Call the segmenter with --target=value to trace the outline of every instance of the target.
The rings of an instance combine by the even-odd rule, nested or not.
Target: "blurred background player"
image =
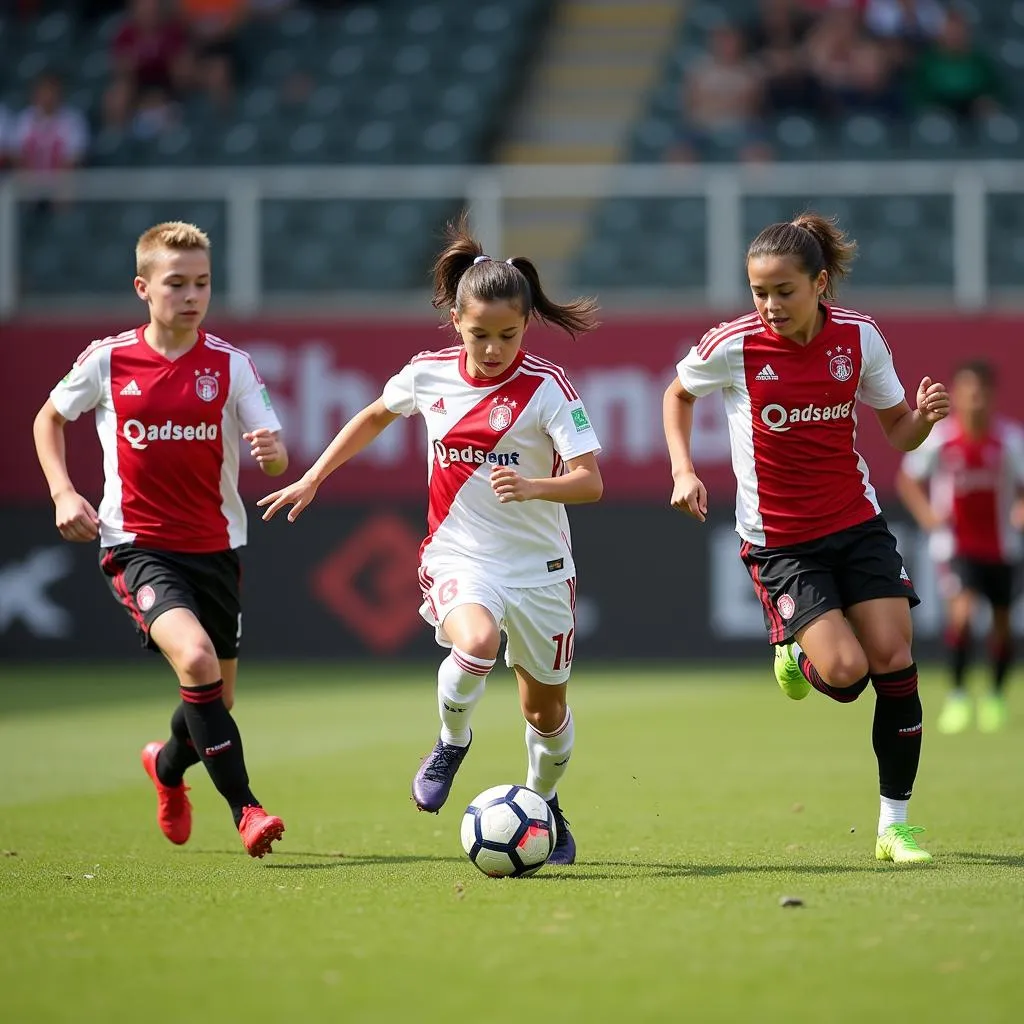
[[[137,242],[135,290],[149,308],[149,324],[91,344],[49,396],[33,423],[36,450],[56,508],[56,525],[63,539],[88,544],[100,538],[101,568],[114,595],[135,623],[144,645],[165,655],[178,677],[181,702],[172,716],[170,740],[145,746],[141,761],[158,794],[158,823],[168,840],[183,845],[191,833],[191,811],[183,772],[201,760],[229,807],[246,849],[254,857],[263,857],[285,830],[280,818],[266,814],[250,789],[239,731],[230,711],[234,696],[241,625],[239,548],[246,542],[246,514],[238,492],[239,436],[250,442],[251,453],[265,473],[274,477],[287,469],[287,452],[279,437],[280,425],[262,381],[248,355],[200,329],[210,301],[211,273],[208,236],[191,224],[167,221],[146,231]],[[93,409],[103,454],[105,481],[100,513],[75,489],[66,467],[64,425]]]
[[[321,483],[401,416],[423,415],[428,433],[429,534],[421,549],[419,576],[424,597],[423,616],[435,627],[438,644],[452,649],[438,669],[439,738],[413,779],[413,798],[419,809],[436,813],[443,807],[472,739],[470,719],[499,653],[502,631],[507,636],[505,658],[517,677],[528,752],[527,786],[546,799],[555,817],[558,838],[549,863],[572,864],[576,848],[555,792],[574,748],[574,726],[566,695],[574,649],[576,581],[565,505],[597,501],[604,490],[596,458],[600,445],[581,400],[561,368],[521,348],[531,316],[576,335],[596,327],[595,303],[581,298],[561,306],[546,297],[533,262],[521,257],[495,262],[469,234],[465,217],[447,232],[448,243],[434,265],[434,306],[449,313],[462,345],[418,355],[386,383],[382,396],[350,420],[302,479],[259,500],[267,520],[288,504],[292,522],[314,498]]]
[[[664,421],[674,484],[670,504],[704,522],[707,515],[707,491],[695,471],[690,451],[695,399],[721,389],[725,398],[737,491],[736,528],[742,539],[741,555],[762,605],[780,686],[791,699],[803,699],[812,687],[840,703],[853,702],[871,683],[877,692],[872,737],[879,770],[880,802],[876,858],[904,864],[932,860],[914,838],[920,828],[907,825],[908,806],[919,763],[923,724],[917,672],[911,651],[911,607],[919,602],[855,446],[856,402],[873,407],[888,441],[899,450],[914,450],[949,409],[945,387],[926,377],[919,383],[914,410],[907,403],[887,344],[871,317],[828,304],[856,249],[832,221],[808,212],[791,222],[770,224],[754,239],[747,252],[746,266],[756,311],[708,332],[678,365],[678,375],[664,395]]]
[[[951,393],[953,415],[933,432],[925,444],[905,458],[897,478],[897,492],[922,529],[929,533],[930,556],[940,566],[940,580],[945,598],[952,690],[937,722],[940,733],[960,733],[970,725],[973,711],[965,689],[965,675],[971,656],[972,622],[980,598],[991,607],[990,645],[992,676],[991,692],[978,704],[977,725],[982,732],[1001,730],[1008,718],[1003,694],[1013,655],[1011,614],[1015,577],[1021,555],[1021,531],[1024,527],[1024,435],[1020,426],[997,416],[994,410],[994,371],[988,363],[978,360],[963,363],[954,374]],[[924,488],[930,480],[930,495]]]

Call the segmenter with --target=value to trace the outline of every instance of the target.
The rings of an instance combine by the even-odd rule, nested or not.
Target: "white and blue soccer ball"
[[[491,877],[524,877],[536,873],[551,855],[557,837],[554,819],[547,802],[533,790],[518,785],[500,785],[488,789],[477,796],[466,809],[461,826],[462,845],[470,860],[485,874]]]

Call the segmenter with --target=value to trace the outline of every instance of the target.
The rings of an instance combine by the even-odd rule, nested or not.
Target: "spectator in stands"
[[[181,21],[167,14],[161,0],[131,0],[124,21],[115,35],[112,44],[112,62],[115,69],[114,90],[123,92],[127,91],[133,103],[136,95],[151,89],[161,89],[172,95],[180,93],[188,80],[190,59],[188,33]]]
[[[943,6],[936,0],[869,0],[864,16],[864,26],[882,45],[886,50],[895,72],[904,79],[911,70],[916,56],[941,32],[946,16]]]
[[[898,114],[900,103],[892,63],[884,47],[863,32],[858,11],[852,7],[834,9],[824,13],[808,37],[806,47],[810,67],[819,85],[823,101],[832,115],[871,112],[886,115]]]
[[[85,157],[89,138],[87,123],[83,113],[63,103],[63,86],[60,77],[52,72],[45,72],[35,81],[31,103],[15,120],[11,134],[10,154],[14,167],[39,173],[72,169],[80,165]]]
[[[195,46],[195,83],[216,111],[229,109],[233,102],[236,84],[242,73],[242,58],[238,41],[238,34],[247,17],[250,0],[178,0],[178,8],[191,33]]]
[[[959,13],[951,11],[947,15],[941,32],[933,45],[921,54],[913,68],[912,95],[915,105],[920,109],[939,108],[962,118],[981,117],[998,111],[1003,94],[1003,87],[994,62],[988,53],[973,44],[967,20]]]
[[[819,106],[820,94],[815,80],[809,69],[803,43],[814,21],[799,0],[761,0],[757,17],[748,26],[746,33],[750,53],[760,64],[764,77],[766,108],[772,112],[800,111],[813,113]]]
[[[674,150],[675,159],[688,162],[710,155],[713,149],[726,151],[744,160],[768,160],[772,154],[765,140],[760,120],[764,101],[763,75],[755,62],[748,57],[742,35],[731,25],[721,24],[710,33],[709,52],[691,67],[685,77],[682,102],[682,130],[680,143]]]

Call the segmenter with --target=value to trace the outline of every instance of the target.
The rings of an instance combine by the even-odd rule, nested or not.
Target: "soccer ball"
[[[550,808],[540,795],[526,787],[514,785],[500,785],[488,789],[477,796],[466,809],[461,826],[461,839],[464,850],[474,864],[485,874],[492,877],[525,877],[538,871],[552,853],[556,839],[556,827]]]

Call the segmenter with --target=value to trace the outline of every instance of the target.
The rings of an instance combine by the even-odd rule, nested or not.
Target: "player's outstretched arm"
[[[893,447],[901,451],[911,451],[919,447],[931,431],[934,424],[947,416],[950,408],[950,400],[945,385],[926,376],[922,380],[917,391],[916,408],[912,410],[906,400],[888,409],[878,409],[876,413],[883,430]]]
[[[495,467],[491,472],[490,483],[500,503],[533,500],[544,500],[567,504],[579,504],[597,502],[603,494],[603,482],[595,453],[588,453],[569,460],[566,464],[568,472],[558,477],[526,479],[510,467]]]
[[[400,415],[387,408],[381,398],[374,403],[360,411],[343,427],[310,469],[299,480],[260,499],[256,505],[266,509],[262,517],[264,521],[269,521],[285,506],[292,506],[286,518],[293,523],[305,508],[312,502],[321,483],[333,472],[365,448],[389,425]]]
[[[64,431],[66,420],[56,409],[51,399],[47,400],[34,419],[33,434],[38,459],[48,484],[51,497],[55,505],[55,524],[62,537],[67,540],[79,542],[90,542],[98,537],[99,518],[95,510],[87,500],[75,490],[67,470]]]
[[[670,502],[673,507],[691,515],[701,522],[706,520],[708,507],[706,489],[696,474],[691,455],[691,441],[693,421],[693,405],[696,399],[685,390],[677,378],[667,387],[663,401],[663,426],[670,457],[673,486]]]

